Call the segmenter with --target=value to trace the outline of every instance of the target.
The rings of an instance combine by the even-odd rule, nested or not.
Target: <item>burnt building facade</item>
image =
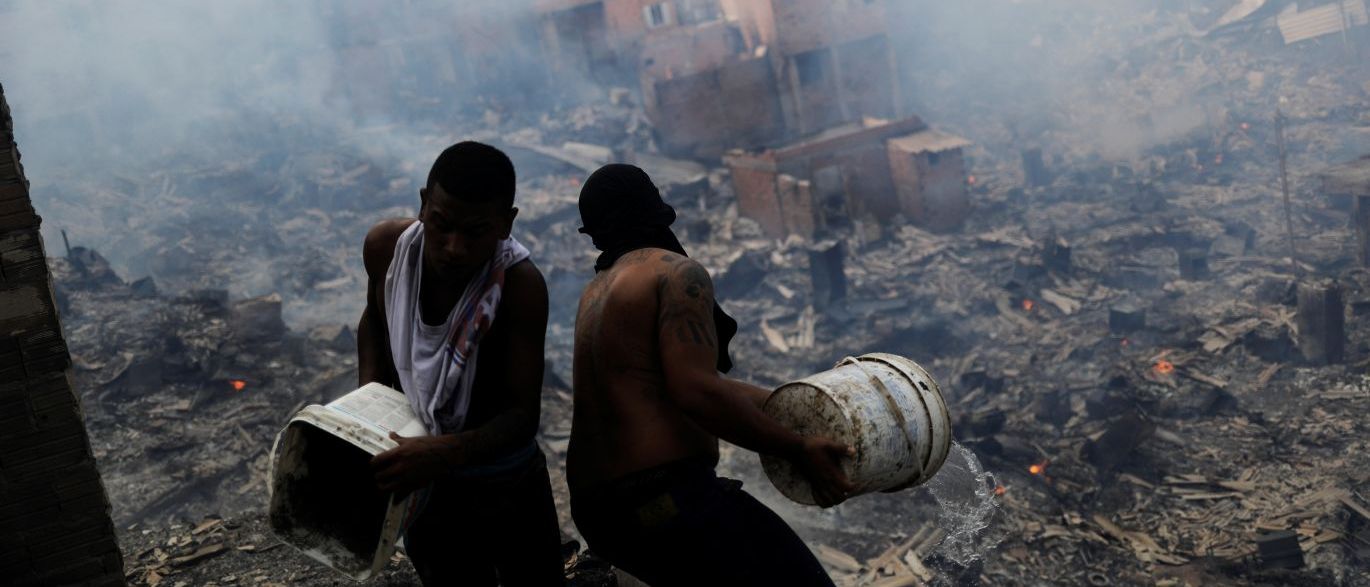
[[[754,148],[774,145],[869,116],[895,118],[902,116],[898,68],[886,30],[888,14],[883,0],[546,0],[539,3],[544,48],[562,71],[585,71],[601,79],[612,78],[611,71],[635,71],[647,114],[658,130],[661,149],[676,155],[712,159],[735,147]]]
[[[899,215],[917,225],[937,232],[957,229],[969,213],[969,197],[962,149],[970,144],[965,139],[929,128],[920,118],[912,117],[891,121],[870,118],[832,128],[811,137],[773,149],[749,152],[738,149],[723,157],[730,170],[740,214],[758,221],[764,233],[776,239],[795,234],[810,239],[854,221],[882,222]]]

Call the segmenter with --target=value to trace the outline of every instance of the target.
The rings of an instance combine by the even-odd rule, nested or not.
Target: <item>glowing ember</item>
[[[1001,485],[997,485],[994,490],[994,494],[997,496],[1003,496],[1006,492],[1006,487]]]
[[[1028,469],[1030,474],[1035,475],[1041,475],[1044,471],[1048,461],[1043,461],[1041,462],[1030,465]]]
[[[1024,299],[1021,304],[1024,311],[1031,311],[1035,308],[1035,303],[1030,299]]]
[[[243,380],[239,380],[235,379],[230,381],[230,384],[235,391],[242,391],[246,386],[247,382]]]
[[[1154,366],[1154,370],[1158,373],[1164,375],[1172,373],[1175,369],[1174,364],[1161,358]]]

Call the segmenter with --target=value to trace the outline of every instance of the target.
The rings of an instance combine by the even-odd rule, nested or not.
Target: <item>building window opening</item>
[[[801,53],[795,56],[795,66],[797,70],[799,82],[803,88],[821,83],[826,79],[829,56],[824,48]]]
[[[670,6],[668,3],[663,2],[645,6],[643,9],[644,20],[649,29],[654,29],[670,25],[672,20]]]

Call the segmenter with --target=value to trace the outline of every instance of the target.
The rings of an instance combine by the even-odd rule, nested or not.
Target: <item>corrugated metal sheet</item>
[[[1349,20],[1350,26],[1362,26],[1370,22],[1370,16],[1367,12],[1364,0],[1343,0],[1340,7],[1335,3],[1329,4],[1287,15],[1281,15],[1278,19],[1278,25],[1286,43],[1290,44],[1330,34],[1341,32],[1346,27],[1345,22]]]
[[[1229,9],[1218,21],[1212,28],[1221,27],[1241,20],[1246,18],[1254,13],[1266,4],[1267,0],[1241,0],[1238,4]]]

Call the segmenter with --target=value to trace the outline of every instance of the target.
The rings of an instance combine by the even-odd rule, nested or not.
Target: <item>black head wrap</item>
[[[643,248],[660,248],[688,257],[682,245],[669,227],[676,218],[675,210],[663,200],[658,189],[647,174],[638,167],[625,164],[611,164],[599,168],[586,181],[579,196],[579,208],[583,225],[579,231],[590,236],[595,247],[602,252],[595,264],[596,273],[607,269],[626,253]],[[725,373],[731,370],[732,364],[728,352],[729,341],[737,333],[737,323],[715,301],[713,315],[718,341],[717,370]]]

